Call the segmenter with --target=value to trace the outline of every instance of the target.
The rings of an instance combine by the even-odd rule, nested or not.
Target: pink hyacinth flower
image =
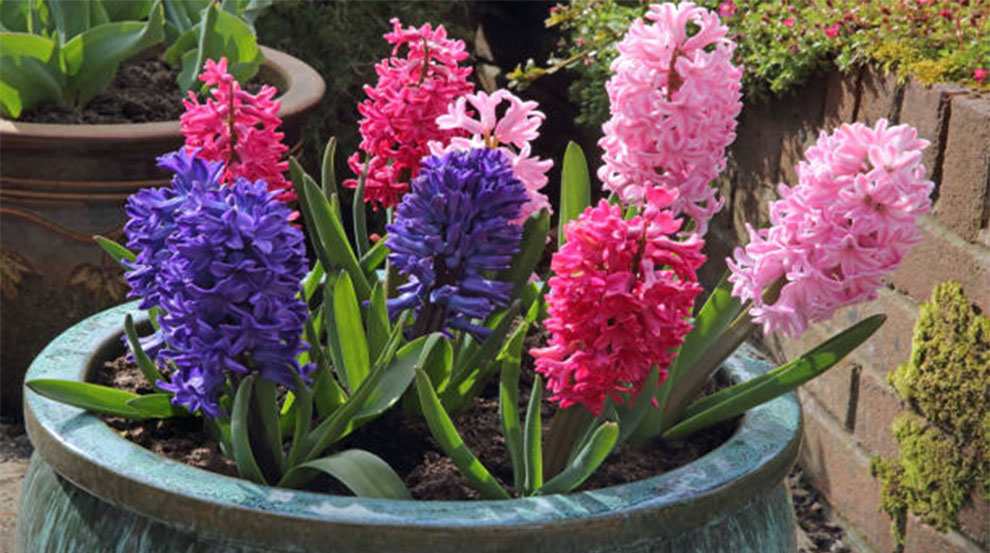
[[[288,202],[296,198],[291,184],[284,176],[289,163],[282,158],[289,148],[282,142],[284,134],[276,130],[282,123],[277,115],[281,103],[273,99],[278,90],[266,84],[255,96],[243,90],[235,78],[227,72],[227,59],[222,57],[219,62],[206,60],[204,71],[199,77],[210,89],[211,97],[201,104],[193,91],[183,102],[186,111],[180,118],[180,129],[185,138],[185,147],[188,153],[198,152],[197,156],[210,161],[220,161],[226,165],[221,181],[228,184],[240,177],[251,181],[262,180],[266,182],[268,189],[280,191],[278,199]]]
[[[725,38],[728,31],[716,14],[687,1],[679,4],[652,5],[646,17],[652,24],[637,19],[617,47],[619,52],[611,67],[614,74],[607,84],[611,117],[603,126],[604,136],[599,142],[604,151],[598,175],[606,187],[619,195],[626,202],[642,202],[652,187],[679,192],[671,210],[677,215],[685,214],[694,220],[696,231],[703,235],[707,229],[707,222],[724,205],[711,183],[726,166],[725,148],[735,140],[736,119],[741,109],[741,68],[731,64],[735,43]],[[688,34],[689,23],[697,28],[693,35]]]
[[[744,248],[737,248],[729,261],[734,296],[753,301],[752,320],[763,325],[765,333],[778,332],[797,338],[811,323],[826,320],[840,307],[874,299],[883,277],[895,269],[911,246],[921,240],[915,220],[930,209],[933,183],[926,179],[920,156],[929,142],[917,138],[916,130],[908,125],[890,127],[883,118],[872,128],[859,123],[841,125],[832,135],[822,132],[817,143],[805,152],[805,160],[796,165],[799,182],[795,187],[779,186],[781,199],[770,203],[771,227],[757,231],[747,225],[751,242]],[[786,279],[777,300],[771,304],[764,302],[763,291],[780,278]]]
[[[356,175],[361,175],[367,159],[368,173],[365,184],[365,201],[386,208],[396,205],[408,189],[409,183],[418,173],[421,159],[429,153],[428,142],[436,140],[446,145],[452,137],[465,135],[464,131],[440,129],[434,121],[445,112],[448,104],[456,98],[473,91],[473,85],[466,81],[473,69],[457,65],[468,57],[463,41],[448,39],[443,25],[433,29],[431,24],[403,29],[399,19],[391,19],[393,31],[383,36],[393,47],[392,56],[376,66],[378,81],[375,87],[364,86],[368,98],[357,107],[362,117],[359,125],[362,138],[359,148],[366,154],[364,158],[356,152],[348,160],[348,165]],[[358,180],[350,179],[342,184],[355,189]],[[402,49],[406,49],[405,57],[399,57]]]
[[[520,221],[524,221],[533,213],[545,208],[552,212],[548,198],[539,191],[549,182],[546,173],[553,165],[552,160],[542,160],[530,155],[531,149],[530,142],[539,136],[539,128],[545,116],[538,108],[537,101],[524,101],[505,89],[500,89],[489,95],[483,92],[462,96],[448,106],[447,113],[437,118],[437,125],[442,129],[467,131],[469,137],[453,137],[447,145],[435,141],[430,143],[430,150],[433,155],[441,155],[452,150],[482,147],[496,148],[504,154],[512,166],[514,174],[526,187],[530,200],[522,206]],[[500,117],[497,113],[503,102],[509,103]]]
[[[703,240],[695,234],[682,242],[671,237],[681,229],[681,222],[666,210],[656,210],[648,217],[640,215],[625,221],[621,206],[612,206],[604,200],[565,226],[567,241],[553,257],[551,267],[555,275],[549,281],[547,330],[552,334],[546,347],[532,350],[538,372],[546,377],[552,400],[564,407],[580,404],[596,415],[600,413],[607,397],[622,405],[623,394],[638,392],[655,364],[660,368],[660,384],[664,381],[675,350],[692,327],[689,318],[695,298],[701,289],[697,282],[696,270],[704,261]]]

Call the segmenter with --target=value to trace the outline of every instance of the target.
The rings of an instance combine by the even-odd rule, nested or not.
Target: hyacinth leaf
[[[128,402],[141,397],[137,394],[100,385],[83,382],[53,379],[37,379],[26,382],[26,386],[33,391],[47,398],[92,412],[131,419],[141,419],[154,418],[155,414],[146,412],[135,406],[129,405]]]
[[[306,448],[307,454],[302,458],[310,460],[356,427],[357,422],[362,422],[373,418],[386,410],[398,400],[408,387],[413,378],[412,372],[421,353],[426,337],[421,337],[400,348],[395,354],[395,358],[387,365],[377,364],[371,373],[345,403],[335,411],[310,433]]]
[[[165,12],[167,23],[173,27],[175,32],[180,33],[186,32],[198,23],[202,10],[207,7],[211,0],[185,0],[181,2],[175,2],[171,1],[164,4]],[[169,65],[177,65],[178,61],[176,58],[175,62],[169,61]]]
[[[114,241],[99,235],[92,237],[104,251],[114,262],[126,268],[129,268],[122,261],[132,262],[136,262],[136,255],[124,246]]]
[[[276,388],[274,383],[264,379],[259,379],[254,382],[252,402],[249,415],[251,424],[250,433],[255,457],[261,467],[265,468],[265,473],[271,475],[279,475],[285,472],[285,458],[282,446],[282,437],[278,421]],[[267,478],[273,482],[277,476]]]
[[[364,254],[370,250],[370,243],[368,237],[365,206],[365,192],[367,175],[371,157],[366,160],[361,174],[358,179],[357,187],[354,194],[352,206],[353,228],[355,239],[356,253],[359,258],[364,256]]]
[[[659,376],[659,366],[654,365],[642,388],[631,405],[615,406],[620,431],[618,441],[619,445],[631,436],[646,417],[647,413],[653,408],[653,398],[658,388]]]
[[[579,444],[578,440],[594,422],[595,418],[587,409],[579,405],[574,405],[558,409],[551,420],[547,441],[546,453],[544,457],[544,470],[546,475],[552,477],[564,469],[568,462],[577,453]]]
[[[326,197],[337,194],[338,190],[335,173],[335,154],[337,145],[337,141],[336,137],[331,137],[327,142],[323,154],[321,165],[321,189]]]
[[[519,417],[519,379],[523,340],[513,338],[499,360],[500,371],[499,392],[499,407],[500,417],[503,434],[513,469],[514,482],[513,486],[518,490],[522,488],[525,477],[525,467],[523,443],[523,435]]]
[[[603,422],[595,431],[585,445],[570,464],[561,472],[536,491],[536,495],[544,495],[570,492],[582,484],[602,463],[618,442],[619,434],[619,426],[613,422]]]
[[[367,318],[367,347],[370,359],[378,359],[387,344],[390,333],[390,325],[388,315],[384,285],[383,281],[376,281],[373,288],[370,301],[366,310]]]
[[[335,409],[346,401],[347,395],[337,382],[330,369],[327,357],[327,353],[319,344],[319,340],[311,320],[307,320],[304,324],[304,335],[307,342],[311,344],[309,352],[314,358],[317,367],[313,383],[313,394],[319,416],[324,417],[329,416]]]
[[[327,474],[338,481],[359,497],[394,499],[411,499],[411,495],[401,479],[389,465],[379,457],[367,451],[358,449],[349,449],[338,453],[301,464],[291,469],[279,483],[279,487],[295,487],[303,481],[300,477],[305,471],[317,471]]]
[[[368,340],[363,329],[361,312],[350,276],[346,272],[342,272],[335,282],[333,292],[333,306],[334,320],[333,331],[337,336],[337,342],[340,348],[342,366],[335,367],[338,371],[343,373],[348,389],[353,391],[357,389],[370,372],[370,360],[368,348]]]
[[[208,59],[217,60],[224,56],[228,62],[228,71],[241,83],[246,83],[256,74],[264,59],[251,27],[237,16],[217,8],[212,2],[206,9],[198,24],[181,35],[169,50],[167,56],[173,60],[181,52],[182,69],[176,80],[182,91],[192,90],[197,86],[199,73]],[[189,35],[195,36],[195,42],[190,44]]]
[[[562,169],[561,200],[559,212],[558,239],[558,245],[563,245],[565,241],[564,227],[570,221],[576,219],[591,203],[591,186],[590,175],[585,154],[578,144],[570,140],[565,152]]]
[[[510,266],[507,270],[499,272],[495,280],[513,283],[513,289],[510,297],[518,297],[525,286],[543,255],[550,224],[550,216],[547,210],[543,210],[530,216],[523,225],[523,232],[519,252],[514,256]]]
[[[526,495],[530,495],[543,486],[543,479],[542,424],[541,408],[543,383],[541,376],[537,375],[534,380],[530,398],[527,407],[525,418],[525,428],[523,438],[523,449],[524,471],[523,490]]]
[[[383,262],[387,259],[388,251],[386,244],[386,237],[381,237],[364,255],[360,260],[360,266],[369,279],[379,279],[376,273]]]
[[[322,265],[318,259],[303,281],[303,299],[307,302],[311,299],[322,282],[326,275]]]
[[[232,452],[239,476],[260,484],[267,484],[255,459],[251,446],[249,436],[250,426],[248,420],[249,408],[255,376],[251,375],[245,378],[239,385],[234,400],[230,421],[230,429]]]
[[[465,444],[453,424],[431,384],[429,376],[423,370],[415,370],[416,389],[425,418],[433,436],[446,454],[459,470],[471,486],[488,499],[508,499],[510,496]]]
[[[172,418],[176,417],[191,416],[186,408],[182,406],[178,406],[171,403],[173,393],[154,393],[152,394],[140,395],[136,398],[127,401],[127,404],[146,414],[149,418]]]
[[[43,102],[53,102],[64,105],[67,99],[63,97],[63,75],[58,69],[57,45],[54,40],[34,34],[1,32],[0,37],[0,65],[5,69],[0,75],[0,112],[5,117],[16,119],[21,113]]]
[[[492,331],[479,347],[473,339],[459,354],[451,373],[450,384],[445,391],[445,395],[462,395],[458,389],[467,394],[467,389],[461,388],[463,383],[489,366],[502,346],[506,335],[512,326],[519,313],[521,306],[519,300],[515,300],[506,310],[491,316],[488,326]],[[453,401],[454,397],[445,398]]]
[[[294,182],[311,240],[322,264],[327,271],[331,268],[342,268],[350,275],[359,301],[367,301],[370,296],[371,288],[348,240],[342,225],[331,204],[312,180],[299,167],[298,171],[302,176],[300,180]],[[294,160],[289,162],[291,168]]]
[[[281,434],[288,436],[293,435],[294,429],[294,423],[296,419],[296,413],[297,407],[295,394],[291,391],[287,391],[279,411],[279,426]]]
[[[126,315],[124,324],[127,341],[136,363],[147,381],[151,385],[158,389],[157,381],[164,380],[164,376],[160,373],[155,364],[146,353],[141,346],[133,320],[132,315]]]
[[[715,341],[720,338],[742,309],[742,303],[731,294],[732,284],[727,280],[730,273],[726,271],[698,313],[693,322],[694,328],[685,338],[674,360],[669,368],[666,382],[654,395],[659,407],[658,416],[647,417],[633,433],[632,440],[634,444],[641,445],[655,438],[660,433],[662,422],[660,414],[666,411],[668,399],[672,390],[681,386],[683,378],[690,378],[695,382],[707,380],[708,375],[694,374],[689,377],[685,377],[703,352],[707,351]]]
[[[287,465],[290,469],[298,464],[308,437],[312,419],[313,403],[312,394],[298,373],[294,373],[294,391],[287,394],[286,404],[292,401],[291,409],[286,414],[292,414],[292,440],[287,459]]]
[[[132,21],[109,23],[93,27],[70,39],[61,50],[62,64],[68,77],[66,90],[69,100],[76,105],[84,105],[107,87],[115,74],[119,63],[145,49],[161,42],[164,38],[164,20],[163,9],[160,2],[153,7],[146,22],[136,22]]]
[[[97,7],[105,13],[109,21],[127,21],[142,20],[147,18],[155,3],[151,0],[133,0],[128,2],[114,2],[116,1],[92,3],[94,9]],[[91,17],[91,21],[99,20],[95,13]],[[167,18],[167,8],[166,10],[166,20]]]
[[[95,10],[101,5],[96,2],[50,2],[46,4],[55,25],[55,34],[58,38],[60,44],[64,44],[70,39],[83,32],[93,26],[108,22],[106,11],[99,12]],[[91,15],[97,16],[95,20],[91,20]],[[91,11],[91,5],[95,9]]]
[[[419,364],[430,377],[431,383],[436,390],[441,390],[448,380],[453,362],[453,348],[450,342],[440,333],[434,333],[428,336],[422,357]]]
[[[699,401],[685,410],[685,419],[662,434],[663,439],[680,439],[699,430],[741,414],[753,407],[760,405],[792,390],[819,375],[836,364],[853,350],[867,340],[886,320],[886,315],[878,314],[867,318],[838,334],[792,361],[757,378],[723,390]]]

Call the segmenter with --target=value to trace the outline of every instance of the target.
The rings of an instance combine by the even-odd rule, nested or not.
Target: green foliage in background
[[[913,76],[923,83],[956,82],[970,86],[990,87],[990,75],[978,83],[978,69],[990,71],[990,7],[986,0],[877,0],[866,2],[855,0],[799,0],[792,2],[751,0],[697,0],[698,4],[721,13],[730,30],[729,37],[737,43],[736,61],[744,65],[743,87],[748,99],[764,99],[787,92],[821,70],[835,65],[844,70],[872,62],[905,78]],[[577,76],[569,92],[581,109],[580,123],[597,126],[608,118],[608,103],[604,86],[610,75],[608,67],[617,55],[615,44],[622,37],[630,21],[647,13],[648,3],[607,0],[576,0],[552,8],[545,24],[562,32],[557,53],[542,67],[532,61],[509,75],[515,87],[522,88],[536,78],[565,68]]]
[[[894,422],[893,431],[901,456],[895,459],[875,458],[870,465],[873,475],[882,480],[882,509],[892,517],[892,531],[898,543],[903,543],[907,513],[913,513],[942,533],[958,527],[958,511],[969,503],[972,491],[978,487],[984,497],[990,498],[990,317],[979,314],[965,297],[959,284],[948,282],[937,287],[930,302],[923,305],[915,328],[911,360],[889,375],[889,382],[913,410]]]

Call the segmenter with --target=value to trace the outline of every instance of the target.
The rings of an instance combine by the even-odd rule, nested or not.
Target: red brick
[[[893,422],[905,412],[905,405],[886,381],[875,370],[867,368],[863,370],[860,376],[855,423],[853,433],[854,437],[867,453],[889,458],[898,455],[899,451],[891,429]]]
[[[990,500],[984,499],[978,491],[975,489],[971,495],[971,504],[960,511],[959,516],[961,527],[961,532],[981,546],[990,550]]]
[[[821,375],[802,385],[801,390],[802,401],[806,393],[814,396],[825,409],[838,421],[845,426],[849,415],[850,401],[850,392],[852,383],[859,380],[860,365],[847,359],[834,366]],[[792,359],[802,352],[791,353],[788,358]]]
[[[916,517],[909,515],[906,528],[904,553],[986,553],[986,550],[957,532],[951,531],[945,534],[940,533],[919,521]]]
[[[952,98],[938,197],[934,211],[936,219],[968,241],[975,242],[979,239],[980,231],[987,227],[986,210],[990,197],[990,99],[970,96]]]
[[[823,129],[829,132],[843,123],[850,122],[855,119],[858,97],[858,87],[862,70],[857,69],[848,73],[833,71],[829,73],[827,81],[827,88],[823,113]]]
[[[868,68],[863,71],[859,86],[859,103],[856,115],[856,120],[871,126],[879,119],[884,118],[890,120],[896,117],[898,108],[896,100],[897,86],[897,76],[892,73],[885,74],[879,69]]]
[[[894,544],[890,531],[890,518],[880,510],[880,482],[872,477],[869,470],[869,456],[854,444],[849,434],[840,427],[839,423],[829,416],[816,400],[812,398],[803,403],[805,417],[804,426],[804,440],[799,460],[813,486],[820,491],[831,506],[877,551],[892,551]]]
[[[827,95],[827,76],[822,76],[797,89],[793,95],[776,104],[779,110],[776,116],[782,128],[783,134],[778,179],[792,186],[797,183],[795,165],[802,160],[805,149],[815,143],[822,128],[822,117]]]
[[[981,245],[967,243],[928,216],[924,216],[919,222],[923,241],[911,249],[890,279],[897,289],[902,290],[918,301],[925,301],[929,299],[934,286],[941,282],[951,279],[961,284],[966,295],[985,312],[990,308],[990,249]]]
[[[941,162],[940,152],[944,147],[943,140],[945,135],[950,98],[966,93],[966,89],[951,85],[940,84],[931,86],[922,85],[910,77],[906,84],[898,122],[910,125],[917,129],[919,137],[929,141],[931,145],[924,150],[922,161],[926,168],[928,177],[941,179],[941,172],[937,164]]]

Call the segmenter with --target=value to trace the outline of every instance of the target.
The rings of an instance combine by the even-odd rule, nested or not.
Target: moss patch
[[[882,480],[882,509],[893,518],[892,529],[899,547],[903,542],[907,513],[913,513],[940,532],[958,528],[958,511],[968,503],[974,488],[979,488],[984,496],[990,498],[990,338],[990,317],[980,314],[965,297],[959,284],[948,282],[937,286],[931,300],[923,305],[915,328],[910,361],[891,373],[888,380],[902,398],[908,402],[913,412],[900,417],[892,426],[901,457],[893,459],[874,458],[870,468],[874,476]]]

